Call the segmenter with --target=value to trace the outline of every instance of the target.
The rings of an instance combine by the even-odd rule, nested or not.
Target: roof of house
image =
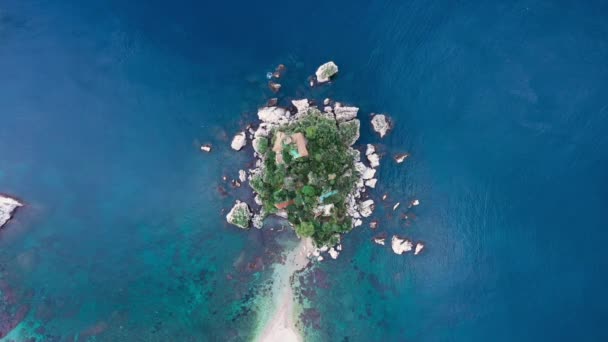
[[[278,209],[284,209],[295,203],[296,202],[293,199],[279,203],[276,203],[275,206]]]
[[[284,161],[283,160],[282,152],[284,144],[288,144],[295,143],[297,150],[295,149],[289,151],[291,155],[295,158],[306,157],[309,155],[307,148],[307,142],[305,136],[301,133],[296,133],[290,136],[286,136],[286,134],[282,132],[277,132],[274,144],[272,149],[276,155],[276,163],[281,165]]]

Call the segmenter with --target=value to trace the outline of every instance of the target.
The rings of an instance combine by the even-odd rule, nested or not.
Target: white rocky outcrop
[[[243,170],[239,170],[239,181],[242,183],[246,181],[247,179],[247,175],[245,171]]]
[[[353,228],[356,227],[361,226],[363,222],[362,221],[361,219],[357,218],[353,220],[352,223]]]
[[[336,121],[341,122],[349,121],[355,119],[360,108],[356,107],[347,107],[337,106],[334,108],[334,112]]]
[[[368,217],[372,214],[374,209],[375,209],[373,200],[369,199],[369,200],[364,201],[359,204],[359,211],[362,217]]]
[[[237,200],[235,204],[226,217],[227,222],[241,228],[245,229],[249,228],[250,221],[253,214],[250,210],[249,206],[245,203]]]
[[[365,186],[369,187],[370,188],[375,188],[375,187],[377,183],[377,179],[373,178],[365,181]]]
[[[373,240],[376,244],[383,245],[385,245],[385,238],[383,237],[374,237]]]
[[[390,124],[386,116],[382,114],[376,114],[378,115],[374,115],[371,121],[374,131],[375,131],[379,134],[381,138],[385,136],[390,129]]]
[[[211,144],[205,144],[200,147],[201,151],[207,152],[211,152],[212,148]]]
[[[423,249],[424,248],[424,244],[419,242],[419,243],[416,244],[415,248],[414,255],[418,255]]]
[[[366,153],[365,151],[366,156],[373,154],[376,151],[374,145],[370,144],[367,144],[366,149]]]
[[[371,168],[375,168],[379,166],[380,164],[380,158],[378,154],[374,153],[367,155],[367,158],[370,163]]]
[[[255,138],[262,137],[268,137],[273,126],[272,124],[268,123],[261,123],[256,131],[255,130],[254,136]]]
[[[258,110],[258,118],[262,121],[266,123],[277,124],[284,124],[288,122],[290,116],[290,112],[283,108],[279,107],[263,107]]]
[[[22,206],[23,204],[16,200],[10,197],[0,195],[0,229],[12,218],[12,215],[17,208]]]
[[[397,154],[394,158],[397,163],[403,163],[405,160],[409,155],[406,153],[402,153],[404,154]]]
[[[397,236],[393,236],[391,240],[391,246],[394,253],[400,255],[404,253],[408,252],[412,250],[413,246],[412,242],[406,239],[400,238]]]
[[[316,78],[317,78],[317,82],[322,83],[329,81],[329,79],[333,76],[338,73],[338,66],[332,61],[330,61],[320,66],[317,70],[315,74]]]
[[[307,111],[309,107],[309,103],[308,99],[302,99],[300,100],[293,100],[291,101],[292,103],[296,108],[298,113],[306,112]]]
[[[332,259],[337,259],[339,255],[339,253],[340,252],[336,251],[333,247],[329,249],[329,255],[330,255]]]
[[[245,132],[241,132],[237,134],[236,134],[233,139],[231,143],[231,148],[237,151],[241,150],[246,144],[247,143],[246,138]]]

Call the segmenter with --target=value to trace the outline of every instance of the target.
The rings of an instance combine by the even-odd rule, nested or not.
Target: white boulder
[[[374,202],[374,201],[370,199],[365,201],[364,201],[359,204],[359,210],[360,214],[364,217],[368,217],[372,214],[374,209],[375,209]]]
[[[330,61],[320,66],[317,70],[315,74],[317,79],[317,82],[322,83],[329,81],[329,79],[333,76],[338,73],[338,66],[332,61]]]
[[[394,253],[400,255],[404,253],[408,252],[412,250],[413,246],[412,242],[406,239],[403,239],[396,236],[393,236],[391,242],[391,246]]]
[[[329,251],[329,255],[330,255],[332,259],[337,259],[339,255],[339,252],[337,251],[332,247]]]
[[[378,167],[380,164],[379,159],[380,161],[379,155],[375,153],[370,153],[372,154],[367,155],[367,158],[370,163],[370,166],[373,168]]]
[[[245,171],[243,170],[239,170],[239,179],[241,183],[245,182],[247,179],[247,175]]]
[[[365,185],[369,187],[370,188],[375,188],[375,187],[377,183],[377,179],[373,178],[365,181]]]
[[[307,111],[309,107],[309,103],[308,99],[302,99],[300,100],[293,100],[291,101],[293,105],[297,108],[297,112],[299,113]]]
[[[397,154],[394,158],[397,163],[403,163],[405,160],[409,155],[406,153],[402,153],[404,154]]]
[[[237,134],[236,134],[233,139],[231,143],[231,148],[237,151],[241,150],[245,145],[246,147],[246,137],[245,132],[241,132]]]
[[[0,229],[12,218],[12,215],[17,208],[22,206],[23,204],[16,200],[12,198],[0,195]]]
[[[414,255],[418,255],[423,249],[424,248],[424,244],[420,243],[417,243],[415,248]]]
[[[258,116],[260,120],[267,123],[276,124],[282,124],[287,123],[290,115],[289,111],[285,110],[284,108],[276,107],[263,107],[258,110]]]
[[[367,144],[366,151],[366,156],[370,155],[374,153],[375,153],[375,149],[374,145],[370,144]]]
[[[205,144],[200,147],[201,151],[207,152],[211,152],[212,148],[211,144]]]
[[[371,121],[374,131],[375,131],[379,134],[381,138],[385,136],[386,135],[390,128],[390,124],[388,121],[386,116],[382,114],[376,114],[378,115],[374,115]]]
[[[377,237],[373,238],[373,241],[377,244],[381,245],[385,245],[385,238],[383,237]]]

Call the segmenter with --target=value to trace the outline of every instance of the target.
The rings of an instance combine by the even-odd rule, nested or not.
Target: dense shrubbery
[[[358,178],[358,174],[354,167],[353,154],[348,144],[358,136],[358,124],[356,132],[352,126],[341,130],[334,120],[322,116],[318,110],[310,109],[309,115],[290,125],[277,129],[289,135],[296,133],[303,133],[307,140],[308,158],[294,158],[283,147],[282,156],[285,163],[277,165],[275,152],[266,145],[264,156],[264,165],[263,172],[254,176],[250,183],[253,188],[261,197],[265,213],[270,214],[278,212],[275,204],[292,200],[295,202],[286,208],[288,219],[295,227],[298,235],[313,238],[318,245],[333,244],[337,242],[337,235],[351,230],[351,220],[346,211],[345,198],[353,189]],[[315,209],[326,204],[334,204],[330,216],[315,215]],[[321,203],[320,196],[327,196]],[[273,146],[275,134],[273,134],[273,141],[269,145]]]

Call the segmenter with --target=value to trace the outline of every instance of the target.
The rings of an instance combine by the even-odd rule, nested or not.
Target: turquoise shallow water
[[[278,239],[289,239],[290,235],[269,230],[243,232],[226,225],[223,216],[235,198],[249,196],[247,189],[234,189],[220,180],[251,162],[247,154],[228,151],[231,135],[246,125],[270,95],[263,76],[280,62],[288,65],[282,96],[332,98],[360,105],[362,118],[372,112],[389,112],[395,123],[395,130],[381,142],[364,123],[361,143],[375,142],[386,153],[411,152],[406,164],[394,166],[385,159],[376,196],[389,192],[389,202],[376,210],[381,232],[402,234],[427,243],[421,256],[397,256],[369,241],[375,233],[365,226],[346,236],[342,256],[300,276],[307,306],[304,323],[311,339],[347,341],[448,341],[607,340],[602,324],[607,314],[605,259],[607,185],[608,53],[605,4],[523,1],[506,4],[495,2],[378,2],[202,4],[185,1],[90,1],[5,1],[0,4],[0,191],[16,195],[28,204],[0,235],[0,328],[21,324],[5,340],[72,341],[248,341],[251,337],[263,297],[271,287],[272,264],[280,260]],[[319,64],[331,58],[341,67],[335,83],[311,91],[305,80]],[[396,200],[403,202],[415,197],[421,202],[409,227],[389,208]],[[197,146],[209,142],[215,146],[213,154],[200,154]]]

